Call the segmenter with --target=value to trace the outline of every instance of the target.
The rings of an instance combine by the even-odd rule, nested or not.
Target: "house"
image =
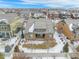
[[[54,26],[55,26],[52,21],[52,20],[45,19],[39,18],[41,19],[29,19],[26,24],[24,35],[24,39],[25,38],[23,43],[22,48],[28,48],[41,49],[46,49],[54,47],[56,45],[56,41],[53,36],[55,31],[54,30]],[[22,49],[20,49],[21,51],[22,51]],[[23,51],[27,51],[25,50],[23,50]]]

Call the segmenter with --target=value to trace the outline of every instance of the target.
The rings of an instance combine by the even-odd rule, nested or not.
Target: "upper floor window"
[[[45,29],[34,29],[35,32],[45,32],[47,30]]]
[[[5,37],[5,33],[4,32],[0,32],[0,38],[4,38]]]

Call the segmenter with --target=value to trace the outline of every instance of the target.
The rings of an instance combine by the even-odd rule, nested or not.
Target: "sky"
[[[0,8],[72,8],[77,7],[78,9],[79,5],[79,0],[0,0]]]

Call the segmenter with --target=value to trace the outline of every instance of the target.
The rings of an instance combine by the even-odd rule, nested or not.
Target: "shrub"
[[[79,45],[76,49],[79,53]]]
[[[63,52],[67,52],[66,53],[70,50],[68,48],[68,44],[67,42],[63,48]]]

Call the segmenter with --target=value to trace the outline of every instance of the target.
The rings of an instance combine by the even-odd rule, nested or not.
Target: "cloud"
[[[70,7],[74,7],[79,5],[79,0],[20,0],[25,4],[43,4],[48,7],[66,7],[64,6],[68,7],[66,6]]]
[[[8,8],[13,6],[10,4],[5,3],[7,2],[1,1],[0,2],[0,8]]]
[[[70,0],[20,0],[23,2],[32,4],[39,3],[47,4],[50,3],[59,3],[68,2]]]
[[[4,8],[13,7],[10,5],[4,4],[0,4],[0,8]]]
[[[62,5],[50,4],[46,4],[45,6],[52,8],[52,7],[55,8],[63,8],[63,6]]]
[[[17,5],[22,7],[23,5],[23,7],[26,6],[26,7],[30,5],[34,6],[39,6],[40,4],[41,8],[43,6],[50,8],[55,7],[53,8],[57,7],[55,8],[59,7],[60,8],[67,8],[74,7],[78,7],[79,5],[79,0],[18,0],[14,2],[13,1],[13,0],[12,1],[6,0],[0,0],[0,7],[3,7],[1,6],[6,7],[17,7]],[[38,8],[39,8],[40,7],[38,7]]]

